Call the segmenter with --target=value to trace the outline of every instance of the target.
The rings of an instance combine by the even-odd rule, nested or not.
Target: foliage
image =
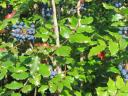
[[[0,96],[54,96],[109,96],[127,96],[128,83],[123,77],[118,66],[120,63],[127,64],[128,53],[127,50],[127,44],[128,28],[126,27],[128,23],[128,4],[127,0],[80,0],[80,6],[76,6],[79,4],[79,0],[55,0],[55,3],[57,11],[57,16],[60,46],[56,46],[56,34],[53,17],[54,13],[52,4],[51,0],[1,0],[0,3],[0,69]],[[24,23],[25,27],[19,25]],[[18,34],[18,37],[13,35]],[[125,71],[128,71],[127,67]],[[19,33],[14,33],[14,31],[17,32]],[[31,32],[32,26],[33,28]]]

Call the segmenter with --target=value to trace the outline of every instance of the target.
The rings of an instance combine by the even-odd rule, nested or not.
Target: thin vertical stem
[[[59,47],[60,47],[60,42],[59,35],[59,31],[57,19],[57,13],[56,9],[55,0],[51,0],[52,7],[53,11],[53,16],[54,30],[56,38],[56,46]],[[57,66],[56,67],[57,72],[60,73],[61,73],[61,67],[58,65],[57,64],[56,61],[56,59],[55,61],[53,57],[53,64],[55,65],[57,65]]]
[[[56,38],[56,46],[59,47],[60,46],[59,33],[58,25],[57,21],[56,8],[55,4],[55,0],[51,0],[53,11],[53,17],[54,29],[55,34]]]
[[[77,4],[77,13],[79,20],[78,18],[78,23],[77,27],[78,27],[82,24],[80,22],[81,20],[81,14],[80,13],[81,1],[79,0]]]
[[[34,95],[35,96],[37,96],[37,88],[35,88]]]
[[[82,3],[81,0],[78,0],[77,7],[77,15],[79,19],[78,18],[78,23],[76,28],[80,27],[81,25],[81,16],[80,12],[81,4]],[[83,61],[84,59],[84,55],[83,51],[80,55],[80,61]]]

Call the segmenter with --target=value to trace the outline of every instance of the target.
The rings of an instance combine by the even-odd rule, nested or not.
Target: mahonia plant
[[[0,96],[126,96],[128,92],[127,91],[128,70],[127,66],[128,52],[127,42],[128,34],[128,0],[1,0],[0,3]]]

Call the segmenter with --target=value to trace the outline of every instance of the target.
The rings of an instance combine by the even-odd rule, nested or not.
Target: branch
[[[59,33],[58,25],[57,21],[56,8],[55,4],[55,0],[51,0],[53,11],[53,18],[54,26],[54,30],[56,38],[56,46],[59,47],[60,46]]]

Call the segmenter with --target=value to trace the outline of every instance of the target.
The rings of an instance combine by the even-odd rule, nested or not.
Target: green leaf
[[[27,71],[27,68],[22,66],[16,66],[18,67],[14,67],[14,69],[12,71],[16,73],[21,73]]]
[[[27,93],[31,91],[32,90],[32,86],[30,85],[27,85],[23,86],[24,87],[20,90],[24,93]]]
[[[119,45],[120,49],[119,47],[120,50],[125,50],[127,46],[127,43],[125,39],[120,39],[119,41]]]
[[[90,33],[94,32],[93,27],[91,26],[84,25],[80,26],[77,30],[77,33],[81,33],[85,32]]]
[[[40,58],[37,56],[32,58],[32,62],[30,68],[31,68],[30,71],[32,75],[33,73],[34,75],[35,71],[36,73],[39,67],[40,62]]]
[[[29,74],[27,72],[24,72],[20,73],[14,73],[11,75],[14,79],[19,80],[23,80],[27,78],[28,78]]]
[[[41,75],[36,73],[32,75],[34,76],[31,78],[29,78],[29,82],[34,85],[37,86],[41,85],[40,84],[41,79]]]
[[[123,19],[123,16],[121,14],[115,14],[114,16],[113,14],[112,21],[120,21],[118,20]]]
[[[91,41],[89,37],[82,34],[75,34],[73,35],[69,38],[69,41],[72,43],[89,43]]]
[[[41,85],[41,86],[38,90],[38,92],[44,93],[48,88],[48,85]]]
[[[61,31],[60,32],[61,36],[65,38],[69,38],[71,33],[71,30],[69,28],[62,26],[61,27]]]
[[[115,82],[111,79],[109,77],[109,80],[107,84],[108,86],[108,91],[109,93],[114,95],[115,94],[117,90]]]
[[[125,26],[125,23],[121,21],[118,21],[114,22],[110,25],[116,27],[121,26]]]
[[[97,88],[96,89],[97,95],[100,96],[109,96],[107,91],[105,90],[108,88],[104,87],[99,87]]]
[[[63,90],[62,95],[63,96],[72,96],[72,95],[69,90]]]
[[[128,96],[127,91],[126,93],[122,92],[119,91],[116,95],[119,96]]]
[[[47,29],[43,27],[39,27],[39,29],[37,33],[36,32],[35,37],[40,38],[41,38],[43,42],[46,42],[48,40],[50,33]]]
[[[46,42],[48,40],[49,36],[45,34],[40,35],[43,37],[42,40],[44,42]]]
[[[8,60],[4,62],[3,67],[4,65],[7,69],[8,68],[14,65],[14,62],[10,61],[12,60]]]
[[[62,46],[58,48],[55,52],[55,54],[57,54],[59,56],[69,56],[71,52],[71,48],[68,46]]]
[[[40,38],[42,38],[42,41],[45,42],[48,40],[49,36],[46,34],[36,34],[35,37]]]
[[[0,73],[0,80],[1,80],[6,76],[7,70],[6,68],[2,67],[1,66]]]
[[[99,45],[95,47],[93,47],[91,48],[88,56],[89,57],[96,55],[100,52],[104,50],[105,48],[105,46]]]
[[[6,86],[6,88],[14,90],[19,89],[23,87],[23,84],[16,81],[14,81],[8,84],[6,84],[5,88]]]
[[[49,66],[45,64],[41,64],[40,66],[39,64],[39,73],[44,77],[49,77],[50,75],[50,70]]]
[[[98,42],[100,45],[101,46],[105,49],[106,45],[105,41],[101,40],[98,40]]]
[[[114,9],[114,6],[111,5],[106,3],[102,3],[104,8],[107,9]]]
[[[116,87],[119,89],[123,88],[125,85],[124,81],[123,80],[120,76],[117,76],[116,81]]]
[[[56,89],[60,92],[62,92],[64,86],[62,82],[57,82],[59,83],[56,83],[58,89]]]
[[[51,93],[55,93],[57,89],[57,85],[53,83],[50,83],[50,88],[49,89]]]
[[[116,55],[119,50],[119,48],[118,43],[111,41],[109,43],[109,48],[111,55],[112,56]]]
[[[79,72],[77,68],[74,68],[72,71],[68,72],[68,74],[78,79],[79,77]]]
[[[107,72],[111,72],[120,74],[120,71],[115,67],[110,67],[107,71]]]
[[[4,0],[1,4],[0,2],[0,5],[4,8],[6,8],[6,2]]]
[[[21,94],[19,93],[12,93],[11,96],[21,96]]]
[[[81,20],[81,24],[91,24],[93,21],[93,17],[83,17],[85,18]]]
[[[121,11],[121,13],[125,14],[123,15],[128,15],[128,8],[122,8]]]
[[[49,1],[47,0],[40,0],[44,3],[47,3]]]
[[[74,95],[75,93],[75,96],[82,96],[80,92],[79,91],[75,91]]]
[[[76,27],[77,23],[78,23],[78,19],[76,17],[73,17],[69,18],[69,20],[70,24],[71,22],[71,26]]]
[[[93,0],[84,0],[87,2],[91,2]]]
[[[128,82],[126,80],[125,85],[124,87],[120,89],[120,91],[125,93],[126,92],[127,94],[128,90]]]

